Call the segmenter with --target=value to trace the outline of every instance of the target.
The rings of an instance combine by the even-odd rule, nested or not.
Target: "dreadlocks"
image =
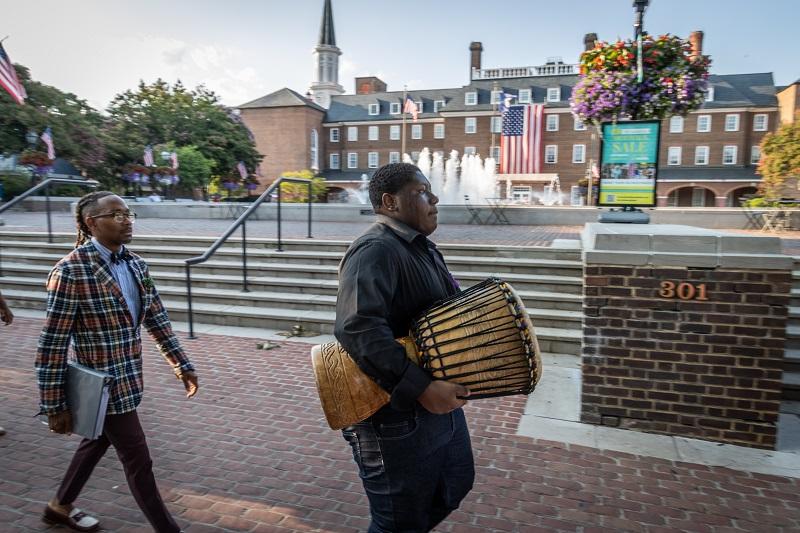
[[[82,245],[91,238],[91,233],[83,218],[93,213],[100,199],[114,195],[114,193],[109,191],[96,191],[85,195],[78,201],[76,208],[77,239],[75,245],[76,248]]]

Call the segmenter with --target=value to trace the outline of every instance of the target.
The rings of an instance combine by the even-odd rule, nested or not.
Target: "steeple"
[[[325,0],[325,1],[320,30],[319,45],[336,46],[333,18],[331,4],[331,0]]]
[[[314,50],[315,58],[315,78],[309,90],[315,103],[327,109],[330,105],[332,95],[344,94],[344,89],[338,82],[338,57],[342,52],[336,45],[331,0],[325,0],[320,29],[319,42]]]

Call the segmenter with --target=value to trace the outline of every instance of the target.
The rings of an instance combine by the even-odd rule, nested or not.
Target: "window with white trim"
[[[348,139],[346,139],[350,142],[353,142],[358,140],[358,128],[355,126],[350,126],[352,127],[348,127]]]
[[[466,92],[465,95],[465,105],[477,105],[478,101],[477,94],[477,92]]]
[[[723,147],[722,165],[732,165],[736,164],[737,156],[737,151],[738,147],[735,145],[727,145]]]
[[[377,168],[378,166],[378,152],[368,152],[368,168]]]
[[[725,128],[724,128],[726,132],[734,132],[739,130],[739,114],[727,114],[725,117]]]
[[[319,144],[318,133],[316,129],[312,129],[310,137],[310,169],[319,171]]]
[[[553,164],[557,163],[558,153],[558,145],[545,145],[545,151],[544,162],[548,164]]]
[[[500,147],[498,146],[494,146],[490,148],[490,156],[494,159],[496,164],[499,163],[500,155]]]
[[[711,132],[712,117],[711,115],[697,115],[697,132]]]
[[[697,165],[708,165],[709,159],[709,146],[697,146],[695,149],[695,153],[694,164]]]
[[[477,121],[476,117],[465,117],[465,134],[472,134],[476,133],[476,127]]]
[[[682,116],[671,116],[669,124],[669,133],[682,133],[684,128],[684,120]]]
[[[520,104],[524,104],[531,103],[532,100],[531,95],[532,94],[531,89],[519,89],[517,101]]]
[[[375,141],[379,140],[379,127],[377,126],[369,126],[368,129],[368,140],[373,141]]]
[[[751,148],[751,155],[750,162],[753,166],[759,164],[761,157],[761,153],[760,146],[758,145],[753,145]]]
[[[494,105],[499,104],[501,100],[503,92],[502,90],[492,90],[491,93],[491,99],[490,103]]]
[[[755,114],[753,121],[753,131],[767,131],[768,127],[768,114]]]
[[[476,153],[476,147],[472,146],[466,146],[464,149],[464,155],[475,155]]]
[[[501,133],[502,131],[502,117],[497,116],[493,116],[492,118],[491,116],[491,133]]]
[[[358,154],[354,152],[349,152],[348,155],[348,160],[347,165],[349,169],[353,169],[358,168]]]
[[[390,114],[392,115],[396,115],[400,114],[401,106],[400,108],[400,103],[396,102],[391,102],[390,105]]]
[[[422,139],[422,125],[420,124],[413,124],[411,127],[411,138],[414,139]]]
[[[340,155],[337,153],[333,153],[329,154],[329,168],[332,169],[336,170],[340,169]]]
[[[561,100],[561,90],[559,86],[554,88],[552,87],[547,89],[547,97],[546,102],[557,102]]]
[[[713,102],[714,100],[714,88],[713,86],[709,86],[706,93],[705,100],[707,102]]]
[[[559,114],[546,114],[546,131],[559,131]]]
[[[667,164],[673,166],[681,164],[682,152],[682,147],[677,146],[670,146],[668,150]]]
[[[532,190],[531,186],[512,186],[512,201],[516,203],[530,203],[531,200]]]
[[[435,100],[434,103],[434,112],[437,113],[446,106],[446,101],[444,100]]]
[[[369,115],[378,115],[380,107],[378,103],[373,103],[375,104],[369,104]]]
[[[415,102],[417,107],[417,110],[418,114],[422,114],[424,111],[423,105],[423,101],[421,100],[419,100]]]
[[[330,142],[339,142],[339,128],[332,128],[331,127],[329,136]]]
[[[400,161],[400,153],[396,151],[392,152],[389,152],[389,163],[399,163]]]
[[[572,163],[585,163],[585,156],[586,146],[583,144],[573,144],[572,159]]]
[[[586,124],[578,118],[574,116],[574,131],[585,131],[587,128]]]
[[[401,134],[400,125],[390,125],[390,140],[400,140],[401,136]]]
[[[445,137],[445,124],[441,123],[435,123],[434,126],[433,131],[433,135],[434,139],[444,139]]]

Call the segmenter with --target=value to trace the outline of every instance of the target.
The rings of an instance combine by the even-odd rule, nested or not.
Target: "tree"
[[[83,100],[71,93],[66,93],[56,88],[33,80],[28,69],[20,65],[15,65],[18,77],[25,88],[28,95],[25,105],[20,105],[13,101],[4,91],[0,91],[0,152],[7,154],[19,153],[28,148],[26,136],[28,132],[36,132],[38,137],[47,126],[51,128],[56,150],[56,155],[69,161],[81,170],[85,171],[89,177],[108,181],[112,173],[107,164],[107,155],[104,136],[105,119]],[[38,138],[36,144],[39,149],[43,149],[43,143]]]
[[[782,125],[776,132],[765,135],[761,144],[761,158],[757,172],[763,176],[760,188],[763,195],[767,198],[774,198],[778,197],[785,181],[791,177],[800,178],[800,112],[792,123]]]
[[[112,149],[119,165],[141,160],[144,146],[171,143],[179,148],[193,145],[203,157],[211,162],[212,174],[222,174],[235,167],[238,161],[244,161],[248,168],[256,168],[262,157],[256,150],[252,135],[233,111],[219,103],[219,98],[212,92],[201,86],[192,91],[187,90],[179,81],[172,86],[160,79],[149,85],[141,81],[136,91],[128,90],[116,96],[112,101],[108,110],[112,122],[111,137],[114,141]]]
[[[203,188],[207,187],[212,175],[212,161],[206,158],[195,145],[190,145],[176,148],[179,164],[178,174],[181,180],[181,185],[190,188],[198,187]]]
[[[307,179],[312,180],[312,191],[313,201],[320,202],[325,198],[327,189],[324,178],[316,177],[311,170],[306,169],[301,171],[292,171],[282,173],[281,177],[287,177]],[[308,199],[308,185],[301,183],[284,182],[281,186],[281,200],[286,202],[307,203]]]

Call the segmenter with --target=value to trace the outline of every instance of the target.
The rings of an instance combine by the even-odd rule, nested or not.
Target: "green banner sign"
[[[659,121],[630,121],[624,122],[602,124],[602,142],[598,205],[607,206],[655,206],[660,123]]]

